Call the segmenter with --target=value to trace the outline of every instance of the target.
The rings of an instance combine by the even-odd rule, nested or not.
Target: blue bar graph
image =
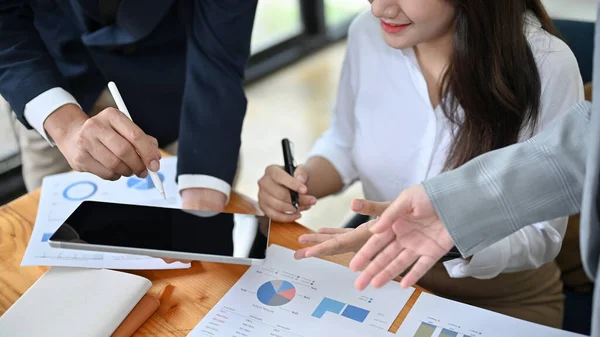
[[[43,242],[47,242],[49,238],[54,234],[52,233],[43,233],[43,235],[41,241]]]
[[[330,312],[334,314],[340,314],[344,317],[348,318],[361,323],[364,322],[370,311],[351,305],[346,305],[345,303],[341,302],[325,297],[320,303],[317,307],[312,314],[312,316],[318,318],[322,318],[325,313]]]
[[[314,311],[312,314],[313,317],[322,318],[325,313],[327,312],[331,312],[337,314],[341,312],[345,305],[345,303],[333,300],[329,298],[325,297]]]
[[[348,305],[344,311],[343,310],[342,316],[349,318],[362,323],[366,318],[369,313],[369,311],[361,308],[350,305]]]

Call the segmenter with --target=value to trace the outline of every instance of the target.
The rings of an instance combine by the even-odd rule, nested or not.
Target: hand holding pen
[[[289,141],[285,138],[281,144],[283,152],[283,166],[279,165],[272,165],[266,168],[264,176],[258,181],[259,189],[258,200],[259,206],[265,214],[275,221],[282,222],[292,222],[298,220],[301,216],[301,212],[310,209],[310,207],[316,204],[316,198],[310,195],[306,184],[309,178],[308,172],[302,165],[295,167],[294,160]]]
[[[156,139],[143,131],[122,112],[112,107],[107,108],[92,117],[88,117],[84,111],[77,104],[65,104],[52,113],[44,122],[43,127],[55,143],[70,165],[75,171],[91,173],[103,179],[113,181],[123,177],[134,175],[144,178],[148,176],[148,171],[159,170],[161,156]]]

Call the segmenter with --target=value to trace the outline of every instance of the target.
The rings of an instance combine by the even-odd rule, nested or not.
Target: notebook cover
[[[33,284],[0,318],[0,336],[55,337],[78,337],[82,336],[97,337],[106,337],[111,335],[123,321],[146,293],[151,286],[151,282],[143,277],[123,272],[104,269],[97,269],[58,267],[52,267]]]

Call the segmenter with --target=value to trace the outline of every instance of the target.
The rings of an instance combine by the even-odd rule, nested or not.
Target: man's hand
[[[377,289],[401,274],[412,265],[412,269],[402,278],[401,287],[406,288],[412,286],[438,261],[452,248],[454,244],[449,234],[434,209],[422,185],[417,185],[402,192],[399,196],[382,214],[369,230],[375,234],[389,233],[393,229],[394,237],[373,235],[353,258],[350,264],[350,269],[354,271],[364,269],[354,284],[360,291],[370,284]]]
[[[181,194],[182,198],[182,208],[194,210],[208,210],[218,212],[223,212],[226,206],[227,196],[223,193],[216,190],[204,188],[190,188],[182,190]]]
[[[144,178],[148,175],[147,168],[157,172],[160,167],[159,162],[161,156],[156,139],[146,134],[126,116],[115,108],[107,108],[94,117],[90,118],[78,107],[72,104],[67,104],[58,109],[48,117],[44,123],[44,128],[54,140],[60,150],[74,170],[82,172],[88,172],[107,180],[116,180],[123,176],[135,175]]]

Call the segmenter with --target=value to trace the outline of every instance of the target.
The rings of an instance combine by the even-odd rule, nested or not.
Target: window
[[[255,21],[253,29],[251,48],[252,55],[278,44],[303,32],[303,27],[300,14],[300,2],[297,0],[259,0],[255,17]]]
[[[366,9],[371,8],[368,0],[258,0],[258,5],[253,30],[251,46],[251,55],[246,72],[246,83],[251,82],[269,74],[304,57],[317,50],[346,37],[348,27],[355,15]]]

